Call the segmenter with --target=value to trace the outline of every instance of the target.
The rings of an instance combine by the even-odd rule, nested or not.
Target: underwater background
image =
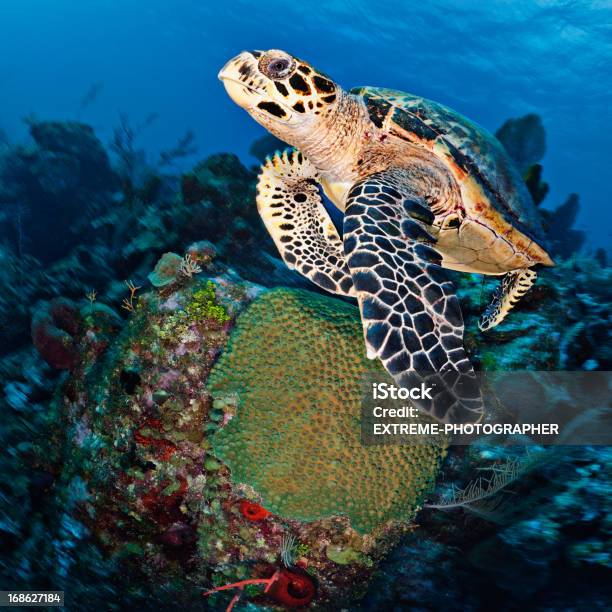
[[[254,199],[258,164],[280,145],[229,99],[216,75],[225,62],[243,49],[280,48],[305,59],[347,88],[363,84],[401,89],[442,102],[495,133],[522,174],[539,213],[556,267],[542,271],[536,285],[501,326],[482,334],[476,325],[496,282],[475,274],[453,274],[466,324],[464,345],[477,371],[608,371],[612,370],[609,143],[612,39],[612,5],[608,2],[545,1],[535,2],[252,2],[23,0],[0,3],[0,574],[2,589],[64,589],[67,609],[193,609],[278,610],[303,607],[327,610],[606,610],[612,606],[612,454],[608,446],[571,444],[571,434],[591,426],[610,428],[610,387],[600,385],[579,417],[580,391],[570,381],[534,374],[530,384],[545,417],[573,415],[559,446],[493,444],[363,447],[359,439],[360,382],[376,365],[366,360],[358,311],[352,302],[327,295],[283,264],[257,213]],[[514,416],[512,400],[500,400],[502,413]]]
[[[612,189],[609,178],[609,127],[612,122],[612,74],[608,66],[612,52],[612,7],[606,1],[439,1],[426,2],[333,0],[328,2],[244,1],[226,3],[193,0],[135,1],[22,0],[2,2],[0,17],[0,90],[3,99],[0,126],[11,138],[24,133],[22,118],[27,114],[87,121],[105,143],[110,139],[120,111],[138,125],[154,112],[158,117],[141,135],[140,143],[151,157],[167,147],[189,128],[193,130],[199,155],[231,150],[250,163],[249,145],[263,131],[244,112],[229,103],[216,75],[225,62],[243,49],[283,49],[308,61],[347,88],[368,85],[399,89],[444,103],[493,132],[508,118],[534,112],[542,116],[548,137],[544,161],[551,190],[546,207],[561,203],[570,193],[579,192],[582,204],[576,227],[587,231],[590,245],[608,248]]]

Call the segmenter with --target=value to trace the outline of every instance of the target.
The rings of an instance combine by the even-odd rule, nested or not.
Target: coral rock
[[[272,512],[286,518],[310,521],[336,515],[347,515],[354,529],[365,534],[391,520],[410,521],[437,472],[444,449],[436,444],[364,446],[361,441],[360,420],[362,383],[368,371],[375,371],[382,381],[389,378],[380,365],[367,361],[358,311],[353,305],[300,290],[278,289],[262,295],[239,319],[228,348],[210,373],[209,386],[213,397],[237,396],[237,414],[213,436],[212,442],[216,455],[230,467],[235,481],[250,485],[262,497],[264,506]]]
[[[180,267],[183,260],[182,257],[174,253],[167,252],[159,259],[153,271],[148,275],[148,279],[154,287],[163,287],[171,284],[175,282],[180,272]]]

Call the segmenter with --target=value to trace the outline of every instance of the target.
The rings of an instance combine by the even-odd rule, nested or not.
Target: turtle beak
[[[226,63],[217,76],[222,82],[230,98],[239,106],[245,109],[252,108],[266,91],[266,83],[258,68],[258,63],[256,57],[250,52],[244,51]]]

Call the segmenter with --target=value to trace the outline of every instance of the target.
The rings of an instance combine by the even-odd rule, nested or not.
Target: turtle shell
[[[365,102],[372,120],[378,127],[382,127],[384,118],[392,112],[392,121],[403,130],[414,133],[417,137],[430,140],[442,137],[446,142],[461,166],[476,177],[489,195],[490,203],[506,220],[526,235],[541,244],[543,235],[540,217],[526,186],[517,169],[500,142],[484,128],[442,104],[404,92],[382,88],[362,87],[351,90],[352,94],[361,96]]]

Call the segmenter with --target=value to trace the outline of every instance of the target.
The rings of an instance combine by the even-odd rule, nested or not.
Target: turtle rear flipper
[[[537,275],[536,271],[530,268],[526,268],[509,272],[504,275],[500,283],[495,291],[491,302],[481,317],[479,323],[479,327],[482,332],[493,328],[503,321],[509,312],[515,305],[518,300],[523,297],[535,282]]]
[[[257,207],[263,221],[274,241],[281,256],[290,269],[295,269],[325,290],[342,295],[354,296],[352,278],[346,264],[341,240],[336,229],[323,205],[318,186],[318,176],[315,168],[296,150],[287,150],[267,159],[260,173],[257,188]]]
[[[423,381],[433,388],[432,399],[417,400],[416,404],[442,422],[474,422],[482,419],[483,403],[473,370],[463,347],[463,320],[455,289],[440,267],[441,255],[431,246],[436,240],[429,234],[428,225],[434,220],[424,198],[409,182],[408,175],[392,170],[374,175],[354,186],[349,193],[344,222],[344,249],[360,308],[368,357],[379,357],[386,369],[402,387],[412,387]]]

